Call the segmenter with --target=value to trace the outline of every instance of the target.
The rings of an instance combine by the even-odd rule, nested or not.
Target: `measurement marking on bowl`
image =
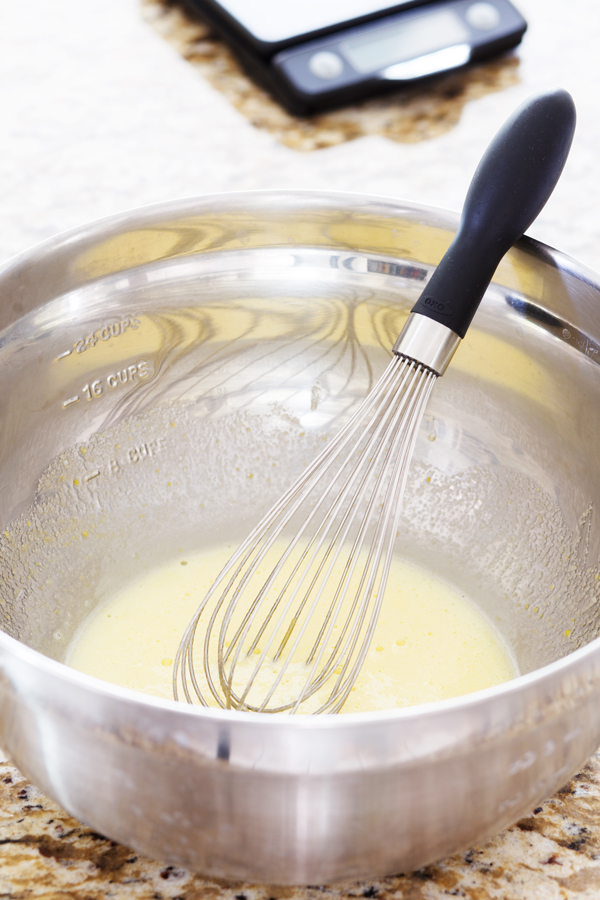
[[[119,475],[126,467],[137,464],[145,460],[151,460],[166,449],[167,443],[167,438],[162,436],[143,440],[135,445],[130,447],[118,458],[110,458],[101,463],[97,463],[95,468],[82,474],[80,469],[75,475],[73,483],[76,487],[82,483],[87,484],[104,475],[109,476]]]
[[[162,452],[165,448],[166,439],[164,437],[160,437],[153,440],[134,446],[127,451],[127,458],[130,463],[135,463],[147,457],[151,457],[158,453]]]
[[[502,813],[509,809],[510,809],[517,805],[521,802],[523,798],[523,792],[518,792],[514,797],[506,799],[499,804],[498,809],[498,813]]]
[[[529,750],[520,758],[511,763],[509,767],[509,775],[514,775],[530,767],[537,760],[537,755],[535,751]]]
[[[141,379],[145,380],[152,375],[152,366],[150,361],[141,358],[137,363],[133,363],[123,368],[110,373],[105,376],[93,379],[84,385],[81,392],[88,401],[101,397],[107,390],[111,391],[121,386],[128,385],[135,388]],[[79,401],[81,395],[76,395],[62,402],[63,409]]]
[[[121,460],[114,458],[109,459],[107,467],[109,475],[118,473],[120,469],[127,465],[135,464],[145,459],[150,459],[165,450],[167,438],[163,437],[160,437],[144,441],[132,447],[128,448]]]
[[[73,347],[61,353],[56,358],[56,362],[69,356],[74,352],[78,353],[82,353],[89,349],[94,347],[100,341],[108,341],[126,334],[130,329],[135,330],[141,327],[141,322],[139,317],[135,316],[127,316],[125,318],[106,323],[80,339],[74,342]]]
[[[125,318],[106,323],[85,336],[79,340],[75,342],[74,346],[76,353],[82,353],[89,349],[94,347],[100,341],[105,342],[113,338],[117,338],[125,334],[129,329],[136,330],[140,327],[141,323],[139,318],[134,316],[127,316]]]

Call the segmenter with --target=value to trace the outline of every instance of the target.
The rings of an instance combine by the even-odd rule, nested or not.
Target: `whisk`
[[[174,699],[178,699],[180,681],[186,701],[245,711],[280,713],[335,713],[341,709],[356,681],[370,646],[383,599],[397,536],[407,475],[421,419],[437,377],[444,373],[477,308],[503,255],[533,222],[553,190],[567,158],[575,126],[575,108],[568,92],[557,90],[533,96],[514,113],[490,144],[473,177],[455,238],[417,302],[393,348],[393,358],[376,385],[350,419],[245,540],[221,572],[188,625],[176,655],[173,677]],[[195,653],[202,657],[203,672],[196,671]]]

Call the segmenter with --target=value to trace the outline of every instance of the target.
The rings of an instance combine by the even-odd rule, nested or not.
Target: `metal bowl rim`
[[[286,201],[300,210],[308,198],[312,209],[322,205],[332,208],[367,206],[388,215],[407,211],[442,218],[450,229],[457,227],[460,214],[441,207],[364,193],[336,191],[313,191],[296,189],[282,191],[266,190],[220,192],[147,205],[104,217],[59,233],[15,255],[0,266],[0,279],[22,267],[28,269],[44,256],[67,244],[72,246],[94,237],[106,236],[107,226],[148,224],[162,214],[190,214],[204,203],[240,201],[258,209],[268,199],[281,206]],[[338,715],[306,716],[286,716],[285,721],[295,728],[316,730],[408,720],[433,716],[485,704],[528,689],[578,667],[600,651],[600,636],[562,658],[531,672],[495,686],[444,700],[397,709]],[[223,722],[281,725],[281,716],[201,707],[151,696],[86,675],[41,653],[0,631],[0,648],[51,677],[62,680],[99,696],[152,709]],[[600,292],[600,275],[566,254],[526,235],[514,246],[571,275]]]

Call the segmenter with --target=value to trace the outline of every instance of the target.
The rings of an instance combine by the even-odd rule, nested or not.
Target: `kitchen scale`
[[[232,47],[251,76],[274,95],[291,112],[299,115],[349,102],[482,59],[518,45],[528,24],[509,0],[405,0],[391,4],[385,0],[187,0],[188,4],[213,26]]]

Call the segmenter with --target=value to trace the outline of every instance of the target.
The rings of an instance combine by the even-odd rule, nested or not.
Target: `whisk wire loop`
[[[298,531],[266,581],[262,593],[269,590],[281,568],[332,493],[334,500],[279,593],[247,651],[251,655],[291,584],[295,586],[279,617],[247,683],[244,695],[236,700],[242,704],[265,660],[284,621],[290,621],[282,642],[273,659],[278,660],[328,561],[329,567],[301,628],[289,653],[289,658],[293,656],[320,601],[354,520],[361,501],[369,484],[371,471],[379,462],[386,445],[384,441],[387,429],[397,423],[409,394],[401,394],[402,399],[395,410],[386,396],[380,405],[384,413],[368,443],[362,451],[359,464],[346,475],[344,483],[338,488],[338,482],[347,470],[342,467],[328,485],[302,527]],[[252,617],[245,616],[243,629],[238,629],[232,640],[232,645],[237,643],[237,652],[227,679],[230,685],[233,679],[233,671],[252,621],[258,610],[258,604],[253,604]],[[336,520],[335,516],[349,495],[354,499],[330,541],[329,546],[315,572],[313,566]],[[333,607],[343,598],[343,588],[348,576],[348,566],[334,595],[327,619]],[[305,586],[306,579],[312,572],[312,580],[291,620],[289,616],[298,595]],[[227,628],[230,616],[238,597],[232,599],[222,626],[223,633]],[[267,703],[284,674],[283,668],[266,697]],[[319,471],[319,479],[330,479],[328,466]],[[314,657],[319,641],[319,635],[308,657],[307,664]],[[377,493],[373,494],[364,518],[370,515]],[[411,370],[407,369],[401,380],[402,385],[411,378]],[[364,536],[362,532],[354,545],[361,549]],[[332,559],[328,559],[334,547],[337,548]],[[312,557],[306,565],[306,558],[310,552]],[[312,489],[308,485],[303,495]],[[362,474],[358,488],[356,483]]]
[[[396,435],[397,442],[401,447],[402,453],[396,457],[396,463],[390,486],[389,495],[396,502],[386,504],[384,513],[378,523],[378,536],[371,549],[377,561],[377,567],[383,556],[383,563],[380,580],[368,626],[363,638],[360,650],[354,660],[347,676],[346,672],[353,658],[354,647],[358,636],[346,656],[346,660],[331,694],[329,712],[338,712],[355,683],[371,643],[377,622],[389,575],[402,507],[402,499],[406,484],[408,468],[422,415],[436,378],[435,373],[427,372],[422,391],[411,413],[411,419],[406,430],[407,443],[401,443],[402,435]],[[365,593],[367,598],[373,590],[377,571],[373,568]],[[363,620],[368,610],[365,605]]]
[[[406,484],[408,469],[422,414],[436,379],[435,373],[425,370],[421,372],[422,382],[415,392],[415,400],[410,411],[405,434],[399,430],[394,436],[394,443],[390,452],[390,459],[395,462],[388,489],[391,502],[386,502],[377,523],[377,531],[369,550],[369,557],[364,567],[360,586],[357,591],[357,597],[362,593],[361,609],[352,626],[352,632],[340,654],[344,661],[328,702],[335,705],[328,711],[335,712],[342,706],[355,683],[371,643],[377,622],[389,575],[402,507],[402,498]],[[373,594],[382,558],[383,565],[367,629],[364,634],[358,656],[353,656],[369,607],[369,599]],[[345,679],[346,673],[353,659],[352,668]],[[355,557],[354,566],[358,565],[358,557]]]
[[[423,410],[437,375],[420,364],[395,355],[373,391],[340,431],[246,539],[221,572],[188,625],[177,654],[174,669],[174,693],[177,699],[178,677],[186,699],[208,705],[207,690],[221,707],[255,711],[299,713],[311,702],[311,712],[338,711],[353,686],[371,642],[389,571],[409,461]],[[286,699],[282,684],[301,653],[305,654],[301,686],[292,699]],[[195,669],[195,640],[202,617],[209,613],[203,641],[203,664],[206,687],[202,687]],[[287,530],[307,505],[308,510],[273,566],[267,563]],[[275,666],[258,699],[254,698],[260,681],[269,667]],[[321,616],[315,635],[308,634],[318,612]],[[259,574],[264,564],[269,570],[265,576]]]
[[[387,425],[384,437],[391,432],[395,437],[393,446],[388,450],[385,441],[381,441],[363,477],[354,499],[344,530],[334,535],[327,553],[334,551],[327,573],[304,625],[305,630],[311,617],[319,606],[323,592],[345,547],[349,531],[359,513],[360,502],[368,485],[374,487],[361,520],[357,535],[348,556],[331,605],[307,660],[313,666],[296,703],[296,708],[325,682],[340,656],[344,661],[332,695],[336,693],[351,660],[370,604],[378,573],[386,526],[389,516],[382,514],[391,508],[389,504],[384,504],[366,560],[360,566],[361,573],[359,583],[354,592],[350,608],[345,613],[341,632],[319,677],[314,676],[325,653],[352,578],[359,565],[367,533],[376,507],[385,488],[387,473],[396,458],[396,446],[402,438],[402,430],[398,426],[418,394],[416,390],[409,396],[409,404],[400,403]],[[387,457],[376,481],[372,482],[372,473],[381,461],[383,454]],[[381,576],[377,598],[383,597],[387,576]],[[364,653],[368,648],[372,633],[368,631],[364,637]],[[291,659],[303,636],[301,632],[289,654]],[[413,386],[415,390],[423,373],[418,373]],[[389,495],[394,498],[395,483]],[[375,600],[374,617],[379,608]],[[346,642],[341,646],[349,630]]]
[[[222,589],[221,601],[214,609],[207,627],[203,662],[209,690],[218,705],[224,708],[229,705],[228,699],[223,700],[213,680],[209,660],[208,640],[223,602],[235,580],[254,551],[262,535],[266,533],[285,508],[289,508],[288,520],[293,516],[296,507],[290,507],[290,500],[301,492],[305,485],[309,483],[315,474],[319,477],[319,469],[333,457],[339,454],[362,426],[365,418],[370,414],[371,406],[367,398],[318,457],[314,460],[253,530],[232,556],[211,587],[186,628],[175,656],[172,681],[174,698],[179,699],[178,680],[180,676],[185,699],[191,704],[194,700],[187,681],[188,672],[196,696],[202,705],[209,706],[196,677],[194,659],[194,645],[197,627],[203,613],[216,593]],[[399,357],[395,357],[385,370],[374,389],[377,394],[394,385],[395,368],[393,364]],[[235,570],[224,591],[221,587],[231,570]]]

